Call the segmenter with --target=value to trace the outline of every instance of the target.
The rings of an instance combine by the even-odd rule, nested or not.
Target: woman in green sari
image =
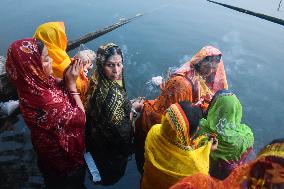
[[[254,142],[254,137],[252,132],[250,128],[245,124],[241,124],[242,112],[242,107],[236,95],[228,90],[219,90],[214,96],[208,108],[207,118],[200,121],[200,129],[198,133],[200,135],[206,134],[211,135],[216,135],[219,142],[218,149],[210,154],[210,175],[220,179],[226,178],[234,168],[245,161],[248,155],[252,151],[252,147]]]
[[[86,138],[87,150],[91,152],[100,173],[102,180],[101,184],[106,185],[114,184],[116,182],[123,176],[127,165],[128,157],[132,150],[132,142],[133,132],[131,124],[132,120],[136,113],[142,110],[143,104],[143,100],[132,103],[132,105],[128,99],[124,83],[123,70],[123,55],[121,49],[115,44],[109,43],[99,47],[97,51],[96,65],[97,67],[95,72],[90,81],[86,107],[87,107],[87,115]]]

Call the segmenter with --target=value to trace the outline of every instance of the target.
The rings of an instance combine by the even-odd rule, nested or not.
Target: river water
[[[97,0],[72,1],[64,0],[59,1],[55,0],[44,1],[28,0],[1,0],[0,7],[0,55],[5,55],[9,44],[15,40],[32,36],[37,26],[42,23],[49,21],[64,21],[68,37],[70,40],[118,21],[121,18],[128,18],[140,13],[145,13],[142,17],[114,31],[86,44],[88,48],[95,49],[102,43],[114,42],[120,45],[125,55],[125,66],[127,90],[130,98],[146,95],[145,84],[151,77],[164,74],[169,67],[175,67],[187,60],[202,47],[209,44],[216,46],[223,52],[223,58],[230,89],[237,94],[243,106],[243,122],[251,127],[255,136],[255,152],[273,139],[284,136],[283,106],[284,88],[283,82],[284,78],[284,27],[280,25],[222,7],[204,0],[158,0],[144,1],[122,0],[118,1],[114,0],[101,1]],[[36,158],[31,146],[29,133],[20,114],[5,120],[0,120],[0,188],[41,188],[43,181],[36,165]],[[224,3],[284,19],[284,6],[278,10],[279,0],[264,1],[256,0],[247,1],[243,0],[223,0]],[[104,187],[92,184],[87,175],[86,184],[87,188],[139,188],[139,181],[140,177],[133,158],[129,162],[125,176],[114,186]],[[69,54],[74,55],[75,51]]]

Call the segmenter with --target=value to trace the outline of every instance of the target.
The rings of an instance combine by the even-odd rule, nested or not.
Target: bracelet
[[[133,116],[134,118],[137,117],[138,113],[135,109],[131,108],[131,112],[133,112]]]
[[[80,95],[80,93],[78,92],[70,92],[71,95]]]

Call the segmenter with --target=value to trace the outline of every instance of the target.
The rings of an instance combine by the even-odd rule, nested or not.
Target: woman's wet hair
[[[108,60],[111,56],[116,55],[120,55],[122,59],[122,63],[123,61],[123,54],[122,50],[115,44],[113,43],[110,43],[103,45],[98,48],[96,54],[97,55],[96,58],[97,69],[99,74],[105,77],[103,70],[104,65]]]
[[[268,144],[270,145],[278,143],[284,143],[284,138],[278,138],[280,139],[275,139]]]
[[[121,56],[122,58],[122,62],[123,60],[123,55],[121,49],[117,46],[113,46],[109,48],[108,48],[105,53],[105,57],[106,63],[108,59],[112,56],[117,54]]]
[[[43,48],[44,48],[44,44],[38,39],[36,39],[35,44],[37,45],[39,53],[42,54]]]
[[[180,101],[179,104],[183,110],[189,122],[190,126],[190,136],[193,136],[197,129],[199,125],[199,123],[202,117],[202,110],[198,107],[193,107],[191,102],[185,101]]]

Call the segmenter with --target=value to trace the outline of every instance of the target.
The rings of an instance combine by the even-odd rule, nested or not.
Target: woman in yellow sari
[[[65,30],[64,22],[49,22],[41,25],[37,28],[33,37],[42,41],[47,48],[48,50],[48,54],[53,60],[52,64],[53,72],[53,76],[56,78],[60,78],[61,80],[65,69],[68,67],[71,62],[70,58],[66,52],[68,40],[66,35]],[[82,100],[84,97],[87,91],[88,87],[88,78],[84,76],[84,70],[81,70],[80,76],[78,78],[76,82],[77,89],[80,94]]]
[[[144,171],[141,186],[142,189],[150,189],[155,188],[164,189],[168,188],[180,179],[187,176],[197,173],[201,173],[208,174],[209,168],[209,156],[211,148],[216,150],[217,143],[212,144],[213,140],[198,148],[198,139],[192,140],[197,129],[202,113],[200,109],[196,107],[192,107],[189,102],[184,101],[182,102],[173,104],[168,108],[165,116],[162,120],[162,124],[157,124],[152,127],[148,133],[145,145],[145,156]]]

